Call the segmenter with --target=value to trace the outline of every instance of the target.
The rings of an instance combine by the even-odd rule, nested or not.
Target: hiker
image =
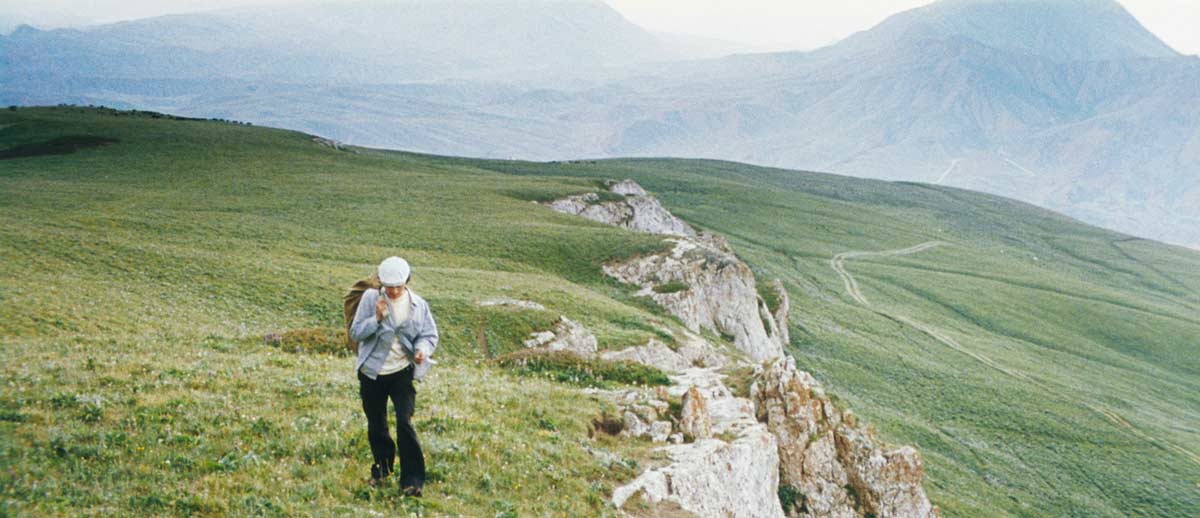
[[[376,270],[381,288],[364,290],[348,333],[351,340],[359,343],[356,368],[363,408],[368,422],[368,438],[374,461],[371,470],[370,486],[379,486],[393,471],[396,448],[388,430],[387,401],[390,396],[395,408],[400,464],[400,484],[405,495],[420,497],[425,478],[424,458],[415,430],[410,421],[415,405],[414,381],[423,378],[432,363],[430,358],[438,343],[439,335],[427,301],[412,291],[409,286],[411,271],[409,264],[402,258],[393,256],[383,260]]]

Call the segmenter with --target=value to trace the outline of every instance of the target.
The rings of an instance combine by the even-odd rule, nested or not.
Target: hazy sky
[[[757,50],[811,49],[830,43],[857,31],[866,29],[895,12],[930,3],[928,0],[606,0],[609,4],[635,23],[655,31],[697,35],[747,44]],[[7,25],[25,20],[40,26],[108,22],[156,15],[245,5],[289,3],[293,0],[0,0],[0,21]],[[1121,0],[1127,9],[1154,33],[1176,49],[1187,54],[1200,54],[1200,0]]]

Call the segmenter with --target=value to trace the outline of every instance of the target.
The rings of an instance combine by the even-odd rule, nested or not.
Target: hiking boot
[[[421,486],[407,486],[402,489],[402,495],[409,497],[418,497],[418,498],[422,496],[422,490]]]
[[[367,484],[373,488],[377,488],[383,485],[385,479],[388,475],[387,470],[382,468],[379,464],[373,464],[371,467],[371,475]]]

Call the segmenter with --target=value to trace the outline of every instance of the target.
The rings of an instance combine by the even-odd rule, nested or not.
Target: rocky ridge
[[[609,195],[618,199],[604,199],[597,193],[582,194],[547,203],[554,210],[638,231],[666,235],[673,246],[670,252],[645,256],[605,265],[603,272],[623,282],[640,286],[638,295],[649,297],[681,319],[692,333],[705,329],[731,338],[736,347],[754,361],[761,361],[780,356],[786,343],[786,317],[787,295],[781,284],[776,292],[780,300],[779,308],[770,308],[758,293],[756,281],[750,268],[738,258],[723,237],[712,233],[699,233],[662,207],[660,203],[631,179],[618,182],[607,182]]]
[[[641,504],[656,509],[665,504],[677,504],[682,510],[705,516],[785,517],[777,495],[780,472],[777,440],[766,425],[756,420],[752,400],[735,396],[723,382],[724,375],[711,368],[692,368],[671,375],[672,383],[663,396],[684,401],[678,426],[682,432],[672,437],[674,444],[663,446],[659,450],[667,459],[664,465],[648,469],[629,483],[614,490],[611,502],[620,509],[637,496]]]
[[[657,448],[665,460],[612,492],[612,504],[628,513],[631,506],[637,515],[693,515],[702,516],[838,518],[893,517],[933,518],[939,515],[922,490],[923,462],[913,447],[887,448],[847,410],[837,408],[811,374],[798,370],[782,350],[788,342],[787,317],[791,302],[778,278],[764,288],[776,305],[772,309],[759,293],[751,269],[738,259],[723,236],[698,232],[671,214],[634,181],[605,182],[609,195],[589,193],[547,203],[552,209],[635,230],[665,235],[674,244],[669,251],[604,266],[606,274],[641,287],[638,294],[650,297],[682,321],[689,330],[676,350],[655,339],[641,346],[597,354],[594,344],[576,353],[608,360],[630,360],[654,366],[670,374],[671,386],[657,390],[589,391],[620,407],[620,417],[593,420],[594,431],[671,443]],[[563,317],[552,332],[533,336],[526,346],[549,348],[582,334]],[[748,397],[735,396],[719,369],[731,364],[754,371]],[[697,334],[703,328],[728,337],[745,358],[724,358],[719,349]],[[678,415],[671,412],[671,401],[679,401]]]
[[[789,516],[809,518],[824,517],[899,517],[930,518],[938,516],[937,510],[928,501],[921,486],[923,478],[923,460],[913,447],[884,448],[871,429],[862,427],[851,411],[839,409],[828,397],[821,386],[809,373],[796,369],[793,357],[781,357],[759,368],[750,391],[758,421],[765,424],[778,441],[780,488],[790,488],[789,493],[800,496],[789,505]]]
[[[617,200],[604,200],[599,193],[591,192],[573,196],[550,202],[549,206],[556,211],[578,215],[594,221],[611,224],[647,233],[689,236],[695,236],[695,230],[663,208],[656,198],[648,195],[641,186],[629,179],[619,182],[607,182],[608,192],[625,198]]]

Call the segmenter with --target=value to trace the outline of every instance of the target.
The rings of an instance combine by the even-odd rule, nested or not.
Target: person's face
[[[406,287],[404,286],[386,286],[385,289],[387,296],[392,299],[396,299],[402,296]]]

